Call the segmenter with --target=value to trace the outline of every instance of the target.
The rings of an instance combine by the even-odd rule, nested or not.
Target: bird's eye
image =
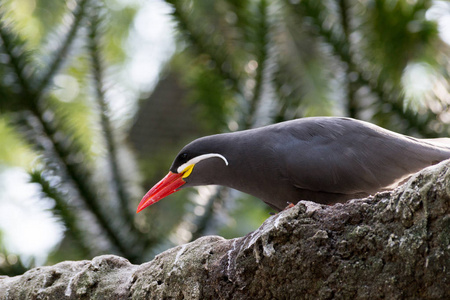
[[[188,154],[186,153],[182,153],[180,156],[180,157],[182,160],[186,160],[188,156]]]

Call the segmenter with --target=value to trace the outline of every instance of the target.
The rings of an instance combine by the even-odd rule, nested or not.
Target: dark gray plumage
[[[171,172],[178,173],[178,168],[199,155],[217,153],[226,158],[228,165],[219,157],[213,157],[196,162],[191,174],[186,177],[183,187],[213,184],[227,186],[255,196],[277,210],[282,210],[287,206],[287,202],[296,203],[301,200],[309,200],[325,204],[330,204],[369,195],[393,186],[406,177],[426,167],[450,158],[450,139],[422,140],[398,134],[368,123],[348,118],[326,117],[313,117],[290,121],[250,130],[209,136],[197,139],[184,147],[173,162]]]

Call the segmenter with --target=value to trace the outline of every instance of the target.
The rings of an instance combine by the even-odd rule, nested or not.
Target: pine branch
[[[324,23],[326,22],[326,18],[328,13],[326,8],[321,1],[307,0],[301,1],[297,4],[292,4],[289,0],[285,0],[288,6],[298,15],[303,18],[306,16],[309,17],[307,22],[311,23],[312,30],[316,32],[324,38],[325,42],[331,46],[333,50],[343,61],[347,62],[351,61],[351,57],[348,43],[338,35],[330,28],[325,28]]]
[[[56,130],[57,121],[54,120],[50,121],[43,117],[44,113],[39,107],[33,106],[31,110],[33,114],[37,119],[41,126],[41,130],[40,134],[47,139],[52,148],[53,155],[49,156],[57,163],[60,169],[59,172],[65,174],[73,185],[79,194],[80,198],[88,209],[95,217],[100,226],[105,232],[110,242],[122,253],[131,259],[136,258],[129,246],[124,244],[123,240],[119,237],[117,228],[111,222],[104,214],[105,208],[99,203],[104,203],[100,197],[91,172],[83,163],[84,159],[79,159],[83,156],[81,150],[78,150],[77,144],[74,140],[67,136],[63,136],[62,132]],[[51,108],[46,108],[47,113]]]
[[[79,30],[82,26],[82,22],[86,16],[86,9],[89,3],[89,0],[79,0],[73,12],[69,12],[73,17],[72,24],[58,50],[52,54],[52,60],[49,64],[49,66],[46,71],[36,89],[36,94],[41,96],[49,86],[53,78],[56,74],[65,60],[71,46]]]
[[[144,247],[153,243],[154,241],[137,229],[134,225],[134,216],[131,211],[129,205],[133,200],[127,188],[125,177],[120,167],[119,156],[112,123],[111,123],[109,107],[106,102],[104,83],[104,67],[100,56],[101,52],[100,39],[101,7],[96,7],[90,18],[90,23],[88,40],[91,62],[91,70],[93,75],[96,95],[96,99],[99,110],[101,122],[100,122],[107,152],[109,166],[111,171],[112,187],[119,201],[119,212],[128,228],[135,236]]]
[[[257,21],[254,23],[256,40],[254,48],[256,49],[256,60],[258,64],[257,69],[256,67],[255,85],[252,98],[250,99],[249,108],[247,115],[244,119],[244,129],[250,128],[254,122],[255,115],[258,103],[261,97],[264,83],[264,75],[267,65],[268,53],[268,49],[270,41],[269,36],[269,24],[267,11],[268,9],[268,3],[264,0],[258,2],[258,10],[256,14]]]
[[[437,116],[431,111],[427,110],[425,114],[421,115],[409,108],[404,106],[404,96],[401,92],[393,90],[387,91],[383,88],[384,80],[378,77],[376,83],[365,79],[361,76],[357,79],[363,84],[369,86],[372,91],[378,96],[381,101],[374,104],[380,106],[389,105],[392,111],[408,123],[407,130],[415,130],[423,136],[431,138],[440,136],[436,132],[430,129],[428,125],[432,120],[436,120]],[[381,112],[381,109],[377,110]]]
[[[91,62],[91,70],[93,75],[97,102],[100,114],[102,131],[107,150],[108,160],[111,170],[111,174],[113,182],[113,187],[119,200],[120,208],[120,212],[127,224],[133,224],[133,217],[130,210],[129,205],[131,198],[125,185],[124,175],[122,177],[118,159],[117,147],[113,131],[113,126],[111,123],[109,109],[106,100],[104,86],[104,70],[100,55],[101,52],[99,42],[100,37],[99,30],[101,20],[100,19],[101,9],[96,7],[90,18],[89,35],[89,47]]]
[[[22,108],[21,102],[22,102],[20,98],[18,98],[12,86],[10,86],[0,79],[0,114],[2,114],[8,111],[16,111]],[[0,70],[0,78],[4,78],[4,70]]]
[[[379,100],[380,103],[392,106],[392,111],[408,123],[408,128],[415,128],[421,135],[432,137],[437,134],[432,132],[426,127],[430,120],[437,117],[432,112],[428,112],[423,121],[421,120],[421,116],[410,109],[403,106],[404,98],[400,92],[389,91],[389,93],[384,90],[386,83],[381,76],[377,76],[376,81],[367,79],[362,70],[358,68],[354,61],[350,52],[350,48],[347,42],[336,34],[330,29],[323,26],[326,16],[323,12],[325,11],[319,2],[310,0],[302,1],[297,4],[292,4],[290,1],[286,0],[287,5],[291,6],[297,14],[309,16],[312,23],[326,43],[330,45],[337,56],[349,65],[353,65],[358,76],[357,81],[369,87]]]
[[[3,49],[3,51],[9,59],[8,64],[14,72],[20,88],[19,94],[22,101],[26,103],[34,98],[32,83],[32,74],[34,69],[29,62],[30,60],[29,54],[25,47],[25,42],[20,39],[17,35],[13,33],[10,27],[5,22],[5,16],[1,7],[0,8],[0,45]]]
[[[292,106],[292,96],[290,97],[285,96],[284,92],[283,91],[283,87],[286,83],[287,82],[283,80],[277,75],[275,75],[274,78],[273,82],[277,96],[278,102],[280,106],[279,107],[276,114],[273,119],[274,123],[277,123],[282,122],[287,120],[286,115],[286,113],[291,110],[290,109]],[[277,62],[280,63],[280,61]],[[301,116],[296,116],[299,117]]]
[[[74,208],[69,206],[66,202],[67,195],[63,195],[59,190],[59,189],[51,185],[49,181],[43,176],[42,171],[34,170],[29,173],[30,175],[30,182],[36,183],[41,186],[41,191],[45,196],[54,200],[55,206],[52,210],[60,219],[63,223],[66,228],[73,236],[76,242],[79,249],[85,257],[92,252],[90,248],[86,243],[85,239],[83,236],[83,232],[78,226],[77,221],[77,217],[73,210]]]
[[[13,35],[4,23],[0,18],[0,36],[5,52],[9,58],[10,64],[18,80],[21,95],[28,108],[36,118],[41,126],[42,134],[47,138],[48,142],[52,145],[56,160],[61,169],[65,171],[79,193],[86,206],[95,216],[99,224],[105,231],[112,244],[124,255],[129,256],[131,260],[136,257],[128,246],[123,243],[122,239],[118,236],[117,231],[111,223],[105,216],[99,203],[102,202],[98,197],[92,178],[92,173],[79,162],[72,158],[81,153],[74,150],[75,144],[70,137],[66,137],[66,140],[57,137],[57,134],[61,135],[61,131],[57,130],[55,119],[48,119],[44,115],[52,112],[51,107],[43,107],[44,103],[38,103],[38,98],[33,88],[33,84],[38,81],[33,73],[29,71],[35,69],[31,64],[27,62],[25,52],[21,46],[23,42]],[[68,144],[67,140],[71,140]]]
[[[355,83],[355,81],[351,79],[351,74],[355,71],[355,67],[352,60],[347,63],[347,67],[345,70],[346,75],[345,79],[347,87],[347,97],[348,95],[347,104],[347,114],[349,117],[356,118],[358,114],[359,110],[358,104],[356,98],[356,92],[358,87]],[[348,49],[350,58],[352,57],[350,43],[350,18],[349,11],[350,7],[347,0],[339,0],[339,10],[341,18],[340,19],[345,39],[345,43],[349,45]]]
[[[191,19],[186,11],[183,7],[183,1],[171,0],[164,0],[173,6],[174,10],[172,13],[178,24],[179,29],[184,35],[187,41],[189,41],[195,49],[198,54],[206,53],[217,67],[215,68],[224,80],[230,82],[233,89],[240,94],[243,95],[239,85],[239,78],[233,73],[231,69],[224,67],[228,65],[232,65],[223,48],[223,46],[219,46],[211,45],[207,42],[205,33],[198,32],[198,31],[192,23],[195,21]]]

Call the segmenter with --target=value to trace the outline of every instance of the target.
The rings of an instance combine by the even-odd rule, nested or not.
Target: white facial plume
[[[225,163],[228,167],[228,162],[226,158],[223,155],[215,153],[208,153],[210,154],[205,154],[198,156],[195,157],[191,159],[177,168],[177,172],[179,173],[183,172],[186,168],[192,165],[194,165],[203,160],[215,157],[221,158]]]

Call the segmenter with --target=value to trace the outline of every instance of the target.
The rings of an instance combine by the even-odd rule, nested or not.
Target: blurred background
[[[68,260],[90,259],[96,255],[111,253],[127,257],[133,264],[148,261],[165,249],[211,234],[230,238],[242,236],[256,229],[272,211],[261,201],[229,189],[210,187],[185,189],[135,215],[136,206],[147,190],[167,173],[172,160],[183,145],[195,138],[209,134],[247,129],[296,118],[321,115],[348,116],[372,122],[389,129],[418,137],[449,136],[450,112],[450,3],[445,1],[411,0],[194,0],[188,1],[126,0],[3,0],[0,5],[0,275],[19,275],[31,267]]]

